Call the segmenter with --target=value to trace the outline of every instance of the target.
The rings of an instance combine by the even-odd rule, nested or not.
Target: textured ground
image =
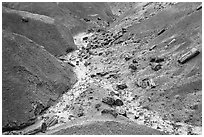
[[[93,27],[102,27],[107,26],[107,22],[111,23],[113,20],[113,15],[107,3],[99,2],[64,2],[66,3],[61,2],[55,3],[57,2],[48,2],[50,3],[43,2],[45,3],[39,2],[7,2],[3,3],[3,6],[13,9],[24,11],[27,11],[36,14],[44,15],[52,18],[59,22],[68,28],[72,34],[76,35],[78,33],[84,31],[89,27],[93,29]]]
[[[21,129],[35,122],[38,115],[50,106],[77,81],[71,65],[60,61],[57,57],[64,55],[72,51],[77,49],[72,36],[73,32],[77,33],[92,25],[98,26],[97,22],[98,18],[102,21],[112,21],[112,15],[110,9],[105,3],[2,3],[2,10],[3,48],[2,65],[3,63],[3,84],[2,88],[3,116],[3,132],[17,129]],[[87,19],[91,21],[93,17],[96,21],[87,22]],[[104,12],[100,9],[103,8]],[[90,16],[94,14],[94,17]],[[95,14],[99,14],[96,17]]]
[[[70,128],[67,128],[58,132],[54,133],[56,135],[66,134],[67,135],[144,135],[144,133],[147,135],[160,135],[163,134],[158,131],[154,130],[150,128],[149,129],[145,127],[138,126],[125,123],[126,124],[113,121],[109,121],[101,122],[96,121],[96,123],[86,125],[74,126]]]
[[[3,94],[2,98],[3,108],[3,125],[5,130],[11,128],[15,128],[29,124],[33,122],[36,117],[42,110],[51,105],[53,101],[57,100],[58,97],[68,89],[70,89],[72,84],[74,84],[76,80],[75,75],[71,69],[71,66],[64,64],[64,68],[58,61],[55,57],[45,50],[39,45],[33,41],[21,35],[5,31],[3,31],[3,69],[2,67],[3,73],[3,88],[2,86]]]
[[[39,117],[40,123],[53,115],[58,115],[58,122],[56,125],[49,127],[45,133],[38,134],[174,134],[184,135],[201,134],[202,124],[202,40],[202,8],[196,8],[202,3],[133,3],[133,9],[130,2],[127,9],[105,30],[100,29],[91,33],[80,33],[74,36],[74,41],[78,48],[76,51],[60,57],[66,63],[73,64],[78,81],[71,90],[63,95],[56,104],[49,108],[43,115]],[[199,50],[200,54],[183,64],[178,63],[178,58],[193,48]],[[103,101],[106,96],[116,100],[117,99],[123,102],[122,106],[112,105],[110,100],[109,104]],[[113,3],[111,5],[114,11],[124,7],[126,4]],[[33,127],[29,127],[21,131],[21,134],[25,133],[34,129]],[[150,85],[146,84],[140,85],[146,80],[150,80],[153,84]],[[35,128],[40,124],[34,124]],[[107,132],[101,132],[102,129]],[[89,130],[90,128],[95,130]]]

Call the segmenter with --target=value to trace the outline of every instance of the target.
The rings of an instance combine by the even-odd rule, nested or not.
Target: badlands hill
[[[202,3],[157,3],[153,2],[143,3],[90,3],[3,3],[3,27],[3,74],[3,130],[5,134],[96,134],[186,134],[190,135],[201,134],[202,122]],[[46,128],[42,128],[41,123],[46,124]]]
[[[3,41],[2,56],[3,70],[2,68],[3,80],[2,92],[3,112],[3,131],[7,131],[15,129],[20,129],[34,122],[37,116],[54,102],[64,93],[68,91],[77,80],[71,66],[60,61],[57,58],[70,52],[77,49],[76,45],[74,44],[73,35],[86,29],[90,26],[98,25],[96,22],[92,21],[94,23],[87,23],[87,20],[100,19],[105,22],[112,22],[112,14],[109,7],[104,3],[2,3],[2,30],[3,28],[2,37]],[[97,15],[92,17],[91,15]]]

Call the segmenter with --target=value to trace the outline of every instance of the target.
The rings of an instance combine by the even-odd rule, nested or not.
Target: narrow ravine
[[[71,114],[72,115],[70,111],[66,109],[67,107],[72,105],[74,101],[79,95],[81,93],[85,90],[86,90],[88,85],[91,80],[89,76],[88,75],[89,71],[88,66],[86,66],[84,65],[86,61],[87,60],[82,60],[78,57],[82,50],[82,47],[85,47],[87,44],[82,39],[91,35],[92,34],[80,33],[74,37],[75,44],[76,44],[78,48],[79,49],[63,57],[62,58],[66,60],[65,62],[73,63],[72,64],[76,66],[73,68],[75,73],[76,73],[78,81],[77,82],[73,87],[71,90],[66,93],[60,98],[58,102],[55,106],[51,106],[44,116],[55,115],[59,116],[60,121],[62,122],[66,122],[74,118],[70,118]]]
[[[91,74],[96,70],[104,67],[105,69],[105,64],[92,65],[87,65],[88,59],[81,58],[81,56],[86,56],[86,52],[84,50],[88,43],[86,39],[94,34],[79,33],[78,35],[74,36],[74,41],[78,48],[79,49],[66,55],[67,56],[60,57],[65,62],[70,63],[74,65],[73,69],[77,76],[78,80],[71,90],[70,90],[61,97],[56,105],[50,107],[43,115],[39,117],[39,122],[23,130],[21,134],[26,134],[41,126],[42,123],[48,119],[53,116],[57,116],[57,123],[47,128],[46,133],[50,134],[71,125],[70,122],[74,125],[77,124],[78,117],[73,114],[73,108],[77,98],[90,87],[91,84],[95,84],[98,88],[102,88],[109,92],[119,93],[114,89],[115,83],[108,80],[104,78],[91,77],[90,73]],[[127,119],[131,120],[140,125],[145,125],[154,129],[160,130],[170,134],[186,134],[191,127],[191,132],[195,134],[201,134],[201,127],[195,127],[182,123],[177,123],[177,127],[175,130],[175,123],[171,121],[165,120],[160,116],[157,112],[145,109],[139,106],[139,102],[128,103],[129,99],[131,102],[131,96],[127,91],[123,97],[126,101],[124,106],[115,108],[117,111],[121,111],[125,110],[127,113]],[[97,52],[106,52],[110,49],[104,47],[94,50]],[[84,124],[89,123],[90,119],[86,115],[87,119],[84,123],[79,121],[78,124]],[[92,55],[91,60],[97,62],[98,56]],[[134,117],[138,117],[137,119]],[[85,38],[85,40],[82,39]]]
[[[65,59],[75,65],[75,73],[77,74],[78,80],[78,81],[70,91],[63,95],[59,102],[56,106],[52,106],[45,115],[46,116],[51,115],[55,115],[59,116],[59,123],[65,123],[74,120],[75,118],[72,113],[71,108],[72,104],[74,103],[76,98],[82,93],[87,90],[88,87],[93,83],[99,87],[103,87],[103,89],[117,93],[117,92],[114,88],[114,84],[109,81],[109,80],[101,78],[95,78],[90,77],[90,74],[92,74],[94,70],[100,69],[100,67],[103,68],[100,63],[97,68],[94,69],[94,65],[90,65],[86,66],[84,65],[87,61],[86,59],[78,57],[80,56],[78,55],[83,54],[83,48],[87,46],[87,43],[83,41],[83,38],[88,37],[89,37],[93,34],[80,33],[74,37],[75,41],[75,43],[78,47],[78,50],[65,56],[64,59]],[[182,123],[177,124],[177,129],[175,129],[175,125],[173,121],[163,120],[163,119],[157,112],[145,109],[138,106],[138,103],[132,103],[122,107],[117,107],[118,111],[121,111],[123,109],[129,110],[128,111],[127,117],[131,120],[138,124],[145,125],[154,129],[159,129],[157,130],[163,131],[170,134],[187,134],[187,133],[190,127],[191,128],[191,132],[197,134],[201,134],[201,127],[195,127]],[[95,49],[96,53],[101,51],[105,51],[109,50],[104,47],[97,49]],[[90,60],[96,60],[97,62],[98,56],[93,55]],[[131,101],[131,95],[127,95],[126,99]],[[57,129],[57,126],[61,126],[56,124],[55,126],[50,129]],[[140,117],[136,120],[135,121],[135,116],[136,116]],[[139,116],[142,112],[145,115]]]
[[[78,79],[78,81],[74,86],[72,90],[65,94],[57,105],[50,108],[49,111],[48,115],[50,114],[54,114],[59,116],[62,123],[67,122],[71,120],[74,120],[74,117],[71,117],[72,115],[71,111],[64,109],[68,106],[67,105],[71,106],[77,97],[82,93],[93,83],[99,87],[104,87],[102,88],[109,91],[118,92],[112,87],[114,87],[113,83],[112,83],[106,79],[91,78],[89,73],[93,73],[94,70],[100,69],[101,65],[94,69],[94,65],[90,65],[86,66],[84,65],[87,60],[83,58],[84,59],[80,60],[79,55],[79,54],[83,53],[83,47],[85,47],[88,45],[83,40],[84,37],[89,37],[93,34],[80,33],[74,37],[75,41],[75,43],[78,47],[80,49],[72,53],[65,57],[66,60],[69,61],[75,65],[75,69]],[[175,123],[171,121],[165,120],[156,112],[139,107],[137,103],[133,103],[133,104],[121,107],[118,107],[119,111],[121,111],[121,109],[127,109],[128,107],[128,118],[138,124],[145,125],[154,129],[157,129],[161,131],[165,131],[166,133],[173,134],[187,134],[189,129],[190,128],[191,128],[191,132],[197,134],[201,134],[201,127],[193,127],[193,126],[182,123],[177,124],[177,129],[175,129]],[[103,48],[96,49],[96,52],[105,51],[107,51],[105,47],[101,47]],[[97,62],[98,57],[93,55],[90,60],[96,60]],[[140,117],[136,120],[135,121],[135,116],[136,116]],[[138,116],[142,113],[145,114],[142,116]],[[80,65],[76,65],[77,63],[78,61]],[[127,95],[127,101],[129,96],[131,95]]]
[[[2,99],[3,107],[2,129],[4,135],[45,135],[91,134],[86,127],[100,127],[95,129],[93,134],[98,134],[105,125],[109,129],[113,128],[113,132],[106,134],[119,134],[119,130],[124,134],[128,133],[138,135],[142,134],[198,135],[202,135],[202,11],[202,3],[142,2],[114,3],[44,3],[40,4],[32,3],[6,3],[3,6],[3,58],[3,75]],[[118,125],[123,124],[123,126],[111,126],[110,122],[114,122]],[[130,122],[135,128],[125,128]],[[141,132],[130,132],[140,130]]]

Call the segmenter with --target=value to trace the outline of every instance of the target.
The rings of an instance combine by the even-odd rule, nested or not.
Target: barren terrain
[[[4,134],[55,134],[60,135],[64,134],[91,135],[149,135],[153,134],[192,135],[202,134],[202,8],[201,3],[154,3],[104,3],[101,5],[96,3],[76,4],[63,3],[55,5],[50,3],[45,6],[52,7],[57,11],[61,9],[58,16],[54,13],[49,15],[42,11],[38,10],[31,10],[31,7],[43,8],[36,4],[22,3],[5,3],[3,10],[3,115],[4,123],[12,123],[12,120],[21,123],[25,123],[30,120],[30,114],[24,119],[23,112],[31,112],[26,107],[21,109],[18,103],[25,103],[16,98],[21,88],[27,96],[32,98],[36,102],[42,102],[43,108],[33,114],[31,125],[18,129],[12,128],[13,124],[5,125],[5,130]],[[29,25],[22,26],[19,20],[23,16],[29,19]],[[75,26],[66,25],[70,23],[66,20],[68,16],[76,22]],[[41,84],[39,88],[39,81],[49,84],[49,92]],[[11,115],[19,108],[22,110],[22,115]],[[42,130],[42,124],[47,122],[46,131]],[[80,21],[85,18],[90,20],[91,24]],[[80,28],[77,23],[84,24],[84,28]],[[17,100],[10,104],[5,104],[13,99]],[[24,65],[25,73],[22,72],[23,67],[15,67]],[[28,76],[36,75],[36,78],[28,78]],[[43,15],[30,15],[36,12]],[[101,12],[102,6],[105,5],[104,12]],[[20,78],[23,78],[22,83],[18,83]],[[17,108],[13,109],[12,104],[19,107]],[[87,6],[92,7],[91,10],[87,10]],[[52,66],[52,71],[46,70]],[[20,89],[15,92],[12,88]],[[42,18],[45,20],[38,20],[35,18]],[[54,86],[57,82],[61,86]],[[16,94],[10,94],[7,90]],[[67,13],[65,16],[60,13]],[[22,97],[22,100],[29,101]],[[20,25],[16,27],[12,24]],[[13,64],[18,62],[18,66]],[[52,99],[52,103],[47,102]],[[36,36],[32,37],[35,32]],[[39,94],[35,92],[39,90]]]

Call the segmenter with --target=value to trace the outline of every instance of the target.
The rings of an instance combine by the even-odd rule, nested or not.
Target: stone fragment
[[[133,59],[132,62],[133,63],[138,63],[137,59]]]
[[[191,50],[181,56],[178,60],[179,63],[182,64],[183,64],[195,57],[201,52],[199,51],[195,48],[192,48]]]
[[[101,106],[101,104],[96,104],[95,107],[97,110],[98,112],[99,110],[99,109]]]
[[[162,65],[160,64],[153,64],[151,68],[153,69],[151,70],[157,71],[161,69],[162,67]]]
[[[202,9],[202,4],[200,5],[195,9],[198,10]]]
[[[104,97],[106,98],[102,98],[102,102],[111,106],[112,106],[116,103],[115,102],[114,98],[110,97]]]
[[[95,74],[98,75],[102,77],[110,73],[107,72],[99,72]]]
[[[122,90],[126,89],[127,88],[128,88],[126,84],[119,84],[121,85],[117,85],[117,89]]]
[[[147,78],[145,79],[144,79],[140,81],[138,81],[137,85],[142,88],[144,88],[144,89],[149,87],[150,88],[155,88],[156,86],[156,85],[152,79]]]
[[[47,131],[47,126],[45,122],[43,122],[41,126],[41,132],[45,133],[46,129]]]
[[[101,111],[102,116],[103,115],[106,114],[110,114],[116,118],[118,115],[118,114],[115,110],[111,109],[105,109]]]
[[[88,37],[84,37],[83,40],[83,41],[88,40]]]
[[[134,71],[138,70],[137,69],[137,66],[134,64],[130,64],[129,66],[129,70],[130,69]]]
[[[122,100],[118,99],[116,99],[114,105],[119,106],[123,106],[124,104]]]
[[[22,22],[26,23],[29,22],[29,19],[25,17],[22,17],[21,21],[22,19]]]
[[[58,123],[58,116],[55,115],[49,118],[45,121],[46,126],[49,127],[53,126]]]
[[[164,58],[160,57],[151,57],[150,60],[150,62],[160,63],[164,61]]]

